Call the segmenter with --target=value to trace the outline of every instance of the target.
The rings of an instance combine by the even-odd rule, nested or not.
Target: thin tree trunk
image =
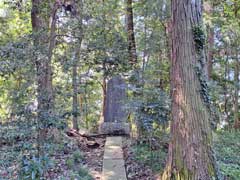
[[[207,76],[209,81],[212,77],[213,62],[214,52],[213,54],[214,40],[214,32],[213,28],[210,28],[208,34],[208,47],[207,62]]]
[[[85,119],[87,130],[89,128],[88,115],[88,103],[87,99],[88,101],[87,96],[87,83],[84,88],[84,92],[85,96],[84,94],[85,108]]]
[[[234,127],[235,129],[239,129],[240,128],[239,111],[239,103],[238,105],[239,97],[239,59],[238,48],[236,48],[236,59],[234,75],[235,90],[234,93]],[[234,14],[236,19],[239,18],[238,11],[239,13],[239,7],[237,3],[239,2],[235,0],[234,3]],[[239,27],[240,26],[240,22],[238,22]],[[238,43],[235,44],[238,45]]]
[[[80,57],[81,45],[83,37],[82,20],[83,19],[82,14],[83,4],[82,0],[80,0],[75,4],[76,8],[76,12],[74,15],[78,22],[78,27],[76,30],[76,36],[78,36],[77,43],[73,45],[75,45],[76,46],[73,59],[72,76],[72,83],[73,93],[72,102],[73,120],[72,118],[73,125],[73,129],[77,130],[78,132],[79,128],[78,118],[79,116],[79,111],[78,94],[78,90],[79,82],[77,78],[78,76],[78,65]]]
[[[208,32],[207,39],[208,43],[207,50],[207,60],[206,71],[208,80],[210,80],[212,76],[213,61],[214,51],[213,52],[214,44],[214,31],[213,27],[210,26],[212,25],[208,25],[208,30],[207,34]],[[204,10],[207,15],[212,15],[213,13],[213,3],[209,1],[206,1],[204,4]]]
[[[235,63],[234,78],[235,87],[234,94],[234,127],[235,129],[239,129],[240,128],[239,113],[239,102],[238,104],[239,98],[239,64],[238,51],[236,51],[236,59]]]
[[[72,82],[73,94],[72,101],[73,99],[72,103],[73,119],[72,118],[73,124],[73,129],[77,130],[77,131],[79,130],[78,119],[78,89],[77,76],[78,66],[77,68],[78,64],[77,62],[78,60],[78,55],[77,58],[75,54],[74,59],[74,61],[72,71]]]
[[[107,86],[106,77],[103,77],[102,89],[103,91],[103,101],[102,112],[102,116],[105,117],[106,111],[106,107],[107,93]]]
[[[148,55],[147,48],[147,25],[145,21],[144,24],[144,47],[142,61],[142,81],[144,85],[144,74],[146,66],[146,59]],[[144,18],[147,16],[145,11],[144,16]]]
[[[39,155],[43,154],[41,148],[43,145],[46,138],[46,129],[49,125],[49,120],[52,115],[53,107],[53,98],[52,75],[52,70],[51,66],[52,52],[54,48],[55,44],[55,37],[56,15],[57,9],[60,7],[58,3],[55,3],[52,10],[51,10],[50,6],[49,1],[45,0],[32,0],[32,9],[31,14],[32,28],[34,35],[34,45],[36,49],[39,53],[37,53],[35,61],[36,69],[37,86],[38,114],[38,145]],[[51,22],[50,30],[49,34],[49,22]],[[41,8],[44,6],[46,9]],[[47,8],[48,12],[45,12]]]
[[[134,26],[133,17],[133,13],[132,0],[126,0],[127,8],[126,16],[127,22],[127,26],[128,42],[128,46],[129,58],[129,62],[131,65],[135,65],[137,62],[136,44],[135,41]]]
[[[106,114],[106,109],[107,93],[107,80],[106,71],[107,73],[106,64],[106,59],[105,57],[102,64],[103,68],[103,74],[102,87],[103,102],[102,105],[102,114],[103,120],[105,120]],[[103,21],[104,19],[103,26],[104,27],[102,31],[103,35],[104,42],[103,43],[104,49],[106,49],[106,46],[105,45],[107,40],[105,27],[106,25],[105,23],[106,19],[106,15],[104,10],[103,17]],[[103,5],[105,8],[105,2],[106,1],[102,0]],[[107,55],[104,51],[104,55],[107,56]]]
[[[127,33],[128,51],[128,55],[129,59],[128,60],[129,64],[134,71],[135,71],[137,78],[132,83],[136,85],[136,87],[140,88],[142,84],[141,85],[141,81],[139,73],[140,73],[137,68],[137,57],[136,46],[134,29],[133,10],[133,4],[132,0],[125,0],[126,6],[126,25]],[[136,119],[135,118],[138,139],[140,137],[142,133],[141,132],[142,126],[140,121]],[[133,92],[133,96],[138,96],[140,95],[135,92]],[[144,63],[146,63],[145,61]]]
[[[171,140],[169,145],[168,158],[165,170],[162,177],[162,180],[168,180],[172,179],[183,180],[210,180],[216,176],[215,165],[211,145],[211,138],[212,140],[209,118],[210,114],[201,94],[202,89],[199,75],[196,71],[197,65],[202,72],[204,68],[199,66],[198,61],[205,57],[202,54],[204,50],[202,44],[196,44],[193,37],[199,35],[194,33],[195,30],[201,30],[202,22],[202,1],[196,1],[182,0],[180,1],[172,0],[172,30],[171,34],[172,44],[172,49],[171,53],[172,57],[171,72],[171,86],[172,108]]]
[[[79,109],[78,94],[78,90],[79,82],[77,78],[78,76],[78,64],[80,56],[80,51],[82,39],[82,37],[80,37],[80,38],[77,45],[75,54],[73,58],[72,76],[72,86],[73,90],[72,103],[72,110],[73,114],[72,118],[73,128],[74,129],[78,131],[79,129],[78,116],[79,118]],[[82,36],[81,34],[80,36]]]
[[[229,71],[229,62],[228,64],[229,58],[229,51],[227,46],[226,49],[227,49],[225,55],[226,53],[226,57],[224,71],[224,109],[225,119],[227,122],[230,118],[229,119],[228,103],[229,98],[228,97],[228,93],[227,82],[229,81],[228,77]],[[230,128],[230,123],[228,123],[228,128]]]

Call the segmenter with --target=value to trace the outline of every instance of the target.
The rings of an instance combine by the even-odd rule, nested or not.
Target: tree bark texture
[[[131,65],[135,65],[137,62],[136,44],[135,41],[134,26],[133,17],[133,13],[132,0],[126,0],[127,8],[126,16],[127,18],[127,27],[128,43],[129,60],[129,62]]]
[[[238,103],[239,99],[239,63],[238,52],[236,49],[236,58],[235,62],[234,79],[235,88],[234,91],[234,128],[236,129],[240,128],[239,113],[239,101]]]
[[[78,100],[78,84],[77,80],[78,72],[77,74],[78,68],[78,63],[77,63],[79,56],[77,54],[72,58],[74,58],[73,62],[74,61],[72,69],[72,86],[73,90],[72,103],[72,108],[73,120],[72,118],[73,125],[73,129],[77,130],[77,131],[79,130],[78,119],[78,109],[79,111],[78,105],[79,107]]]
[[[208,34],[208,47],[207,62],[207,75],[209,81],[212,77],[213,62],[214,52],[213,54],[214,42],[214,29],[210,27]]]
[[[240,128],[239,111],[239,103],[238,105],[239,97],[239,57],[238,48],[236,48],[236,59],[235,63],[234,78],[235,89],[234,90],[234,127],[235,129],[239,129]],[[239,11],[238,1],[234,1],[234,14],[236,19],[240,18],[239,17],[238,13]],[[239,43],[237,42],[236,42],[235,46],[239,47]],[[240,22],[238,22],[239,27],[240,26]]]
[[[107,81],[106,83],[107,80],[105,76],[103,78],[102,88],[103,94],[103,98],[102,113],[103,118],[106,112],[106,108],[107,94]]]
[[[76,8],[76,12],[75,17],[77,19],[78,23],[78,27],[76,31],[76,36],[78,36],[78,39],[75,45],[74,43],[74,46],[76,46],[73,59],[72,76],[72,83],[73,93],[72,100],[72,104],[73,120],[72,118],[73,125],[73,129],[77,130],[78,132],[79,128],[78,118],[79,116],[79,111],[78,94],[78,90],[79,82],[77,76],[78,78],[78,66],[80,57],[81,45],[83,37],[82,20],[83,19],[82,14],[83,4],[82,0],[79,0],[78,3],[75,4]]]
[[[54,4],[53,8],[51,8],[51,4],[46,0],[32,0],[32,4],[31,17],[33,34],[34,40],[34,44],[36,51],[35,61],[36,71],[37,87],[38,113],[39,135],[39,144],[43,145],[45,138],[46,133],[45,132],[49,125],[49,120],[52,115],[53,111],[54,100],[53,96],[52,77],[52,69],[51,64],[52,54],[55,44],[55,36],[56,14],[58,7],[59,9],[59,4],[57,3]]]
[[[207,65],[206,67],[207,77],[209,81],[212,77],[213,62],[214,54],[214,29],[211,24],[208,24],[207,30],[208,28],[207,36],[207,40],[208,44],[207,45]],[[205,6],[204,10],[205,12],[209,17],[209,15],[212,16],[213,14],[213,3],[209,1],[207,1],[205,2]]]
[[[203,48],[199,50],[197,47],[193,32],[195,28],[200,28],[202,25],[202,1],[176,0],[172,0],[172,12],[171,47],[171,86],[172,108],[171,140],[169,146],[167,164],[164,172],[162,176],[162,180],[168,180],[172,179],[181,180],[209,180],[216,176],[215,164],[212,152],[211,143],[212,139],[210,125],[210,114],[201,94],[202,90],[199,75],[196,70],[200,57],[203,57],[199,51],[204,51]]]

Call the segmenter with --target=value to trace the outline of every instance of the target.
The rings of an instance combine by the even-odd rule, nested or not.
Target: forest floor
[[[73,179],[96,180],[100,180],[102,173],[104,149],[106,138],[105,136],[85,136],[70,129],[67,131],[62,131],[52,130],[49,136],[56,140],[51,143],[47,144],[48,152],[49,156],[44,161],[49,167],[45,175],[45,180],[68,180]],[[39,171],[42,167],[40,163],[35,159],[33,155],[36,150],[36,132],[33,130],[26,131],[25,128],[15,129],[9,126],[5,129],[1,125],[0,130],[0,180],[15,180],[20,173],[26,177],[33,176],[37,176]],[[126,172],[128,180],[155,180],[158,178],[158,174],[162,172],[164,167],[167,154],[167,149],[169,137],[165,138],[161,136],[161,138],[157,137],[153,137],[149,139],[142,138],[140,142],[128,137],[123,137],[123,152]],[[222,131],[214,134],[214,150],[218,166],[222,176],[232,180],[240,180],[240,132],[230,132]]]
[[[152,138],[151,142],[151,146],[148,140],[148,143],[147,140],[143,140],[139,142],[133,139],[125,138],[123,144],[123,148],[124,154],[125,164],[127,175],[128,180],[155,180],[159,179],[159,174],[162,170],[164,166],[165,162],[165,159],[167,154],[166,143],[161,142],[156,144],[156,139]]]
[[[158,179],[163,170],[165,166],[165,161],[167,156],[169,136],[165,135],[160,137],[153,137],[150,139],[142,139],[140,142],[125,138],[123,147],[126,169],[128,180],[154,180]],[[214,142],[213,146],[214,154],[216,159],[218,170],[218,174],[221,179],[236,180],[240,180],[240,132],[219,131],[214,133]]]
[[[49,143],[46,151],[48,155],[43,163],[48,166],[48,170],[44,174],[44,180],[68,180],[72,179],[97,180],[101,178],[103,156],[104,152],[105,136],[99,136],[93,137],[83,136],[71,129],[63,132],[56,130],[51,130],[50,136],[54,134],[53,143]],[[0,151],[0,180],[13,180],[17,179],[21,173],[21,179],[33,179],[33,175],[38,180],[39,171],[43,171],[42,165],[33,155],[36,151],[36,137],[33,136],[37,134],[35,133],[31,134],[31,138],[26,135],[26,134],[20,137],[20,132],[15,133],[16,133],[5,135],[5,136],[1,134]]]
[[[134,153],[130,144],[129,140],[125,139],[124,151],[125,163],[126,170],[127,174],[128,180],[139,180],[137,179],[146,180],[154,180],[156,179],[154,174],[150,167],[147,166],[142,162],[137,161],[135,157]]]
[[[68,136],[73,136],[72,137],[72,138],[78,141],[78,146],[83,154],[82,153],[83,158],[82,165],[86,167],[88,170],[91,176],[96,180],[100,180],[101,178],[103,163],[104,148],[105,146],[106,136],[104,135],[102,135],[94,137],[88,136],[84,137],[77,133],[73,135],[70,135],[68,132]]]

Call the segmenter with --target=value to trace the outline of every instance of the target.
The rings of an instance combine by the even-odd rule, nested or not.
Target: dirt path
[[[126,173],[124,163],[122,145],[122,137],[118,137],[114,136],[116,137],[107,137],[105,145],[105,148],[103,161],[103,165],[102,180],[127,180],[126,175]]]

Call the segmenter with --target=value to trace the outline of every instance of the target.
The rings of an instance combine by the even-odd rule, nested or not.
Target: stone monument
[[[104,113],[104,120],[105,121],[100,124],[100,133],[107,134],[117,135],[124,134],[129,134],[130,128],[129,129],[129,124],[126,122],[127,118],[127,114],[126,110],[124,106],[126,99],[127,95],[126,94],[126,84],[124,80],[120,76],[116,76],[114,77],[108,81],[107,86],[106,101],[106,105]]]

